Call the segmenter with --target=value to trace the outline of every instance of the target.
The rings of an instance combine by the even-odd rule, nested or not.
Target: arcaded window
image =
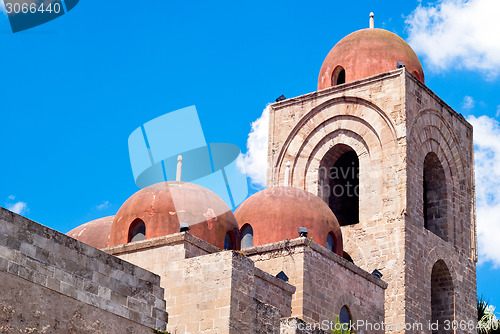
[[[339,85],[345,83],[346,77],[344,68],[341,66],[337,66],[334,71],[332,77],[332,86]]]
[[[144,222],[140,219],[135,219],[130,226],[129,231],[129,233],[128,242],[132,242],[136,241],[145,240],[146,230]]]
[[[454,319],[454,290],[452,278],[448,268],[443,260],[439,260],[434,265],[432,269],[431,280],[431,299],[432,323],[438,322],[439,326],[438,330],[433,330],[433,333],[439,334],[446,333],[452,333],[452,331],[447,331],[445,325],[451,323]]]
[[[320,187],[319,191],[321,196],[329,206],[337,218],[340,225],[343,226],[357,224],[359,221],[359,162],[357,154],[353,149],[346,145],[338,144],[329,150],[320,163],[319,181]]]
[[[248,248],[253,246],[253,230],[250,224],[245,224],[241,230],[242,239],[241,240],[241,248]]]
[[[227,232],[224,239],[224,250],[233,250],[234,248],[234,237],[232,233],[231,232]]]
[[[335,252],[336,243],[335,242],[335,238],[332,232],[328,233],[326,241],[326,248],[334,252]]]
[[[423,202],[424,224],[425,228],[429,230],[446,241],[448,241],[447,214],[447,192],[446,179],[443,167],[439,159],[435,153],[432,152],[427,154],[424,161],[423,190]]]

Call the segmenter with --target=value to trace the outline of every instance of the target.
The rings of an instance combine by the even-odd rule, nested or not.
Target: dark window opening
[[[345,305],[340,309],[339,317],[339,321],[342,325],[343,324],[349,325],[352,321],[352,319],[349,308]]]
[[[432,269],[431,280],[431,299],[432,323],[438,323],[438,330],[433,330],[432,334],[452,333],[452,330],[447,328],[446,323],[452,323],[454,319],[454,291],[452,278],[447,266],[443,260],[439,260],[434,265]]]
[[[326,241],[326,248],[334,252],[335,252],[336,248],[335,238],[331,232],[329,233],[328,233]]]
[[[135,219],[130,226],[129,231],[128,243],[129,242],[131,242],[145,240],[146,230],[144,222],[140,219]]]
[[[227,232],[224,239],[224,250],[233,250],[234,248],[234,238],[232,233],[231,232]]]
[[[242,234],[241,243],[241,248],[248,248],[253,246],[253,230],[250,224],[245,224],[241,230],[241,236]]]
[[[336,161],[330,171],[329,179],[330,191],[331,191],[328,204],[339,221],[340,226],[352,225],[359,223],[359,161],[357,155],[354,151],[348,151],[340,156]]]
[[[338,85],[342,84],[346,82],[346,73],[343,67],[339,66],[337,66],[333,72],[332,79],[332,86]]]
[[[432,232],[444,240],[448,242],[447,219],[447,196],[446,179],[443,167],[436,154],[432,152],[425,157],[424,164],[423,187],[423,205],[424,227]]]
[[[345,83],[345,71],[343,68],[339,73],[337,79],[336,85],[337,83],[337,85]]]

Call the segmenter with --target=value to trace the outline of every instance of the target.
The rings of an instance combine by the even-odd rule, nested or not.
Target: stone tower
[[[385,298],[386,332],[395,333],[475,333],[476,307],[476,274],[477,250],[475,221],[472,126],[425,85],[424,74],[418,58],[408,44],[396,35],[381,29],[370,28],[355,32],[342,39],[331,51],[323,63],[316,92],[271,104],[268,161],[268,187],[285,185],[285,174],[290,186],[304,189],[323,198],[333,211],[342,227],[345,257],[369,272],[379,269],[388,285]],[[453,319],[458,328],[447,330]],[[439,330],[428,326],[439,321]]]

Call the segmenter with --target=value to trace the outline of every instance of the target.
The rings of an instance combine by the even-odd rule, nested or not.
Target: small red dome
[[[285,239],[293,239],[298,237],[299,227],[305,227],[308,231],[308,237],[318,244],[328,248],[327,241],[329,233],[333,239],[333,251],[340,256],[343,256],[342,236],[339,224],[334,214],[325,202],[319,197],[301,189],[290,187],[272,187],[261,191],[253,195],[243,202],[234,213],[241,229],[250,224],[253,231],[253,246],[261,245],[281,241]]]
[[[112,224],[113,222],[114,216],[108,216],[91,221],[77,227],[67,233],[66,235],[99,249],[105,248],[109,246],[110,233]]]
[[[222,199],[210,190],[195,184],[184,182],[162,182],[147,187],[140,190],[133,195],[121,206],[116,215],[111,229],[110,246],[114,246],[130,242],[131,238],[130,232],[135,223],[139,222],[144,225],[146,239],[179,233],[180,223],[187,223],[190,228],[189,233],[224,250],[226,234],[230,239],[233,249],[239,249],[239,232],[236,220],[230,209]]]
[[[397,62],[403,62],[407,70],[413,74],[423,83],[425,83],[423,70],[420,62],[417,56],[410,46],[401,38],[393,33],[386,30],[371,28],[357,31],[346,36],[334,46],[325,59],[321,68],[318,81],[318,90],[334,86],[338,77],[342,70],[344,70],[343,77],[339,83],[350,82],[381,73],[393,70],[397,68]]]

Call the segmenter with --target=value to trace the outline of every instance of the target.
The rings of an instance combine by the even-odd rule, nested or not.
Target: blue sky
[[[459,0],[419,5],[419,1],[358,1],[354,2],[322,1],[303,2],[293,1],[213,2],[159,1],[152,3],[101,1],[82,0],[71,12],[51,22],[24,32],[12,34],[5,13],[0,14],[0,29],[2,68],[0,86],[2,94],[0,139],[2,150],[0,169],[0,205],[11,208],[36,221],[63,232],[95,218],[115,214],[122,203],[138,189],[134,183],[128,155],[127,138],[139,125],[167,112],[195,104],[208,142],[232,142],[245,150],[252,122],[259,118],[266,105],[282,94],[291,97],[315,91],[320,67],[329,50],[343,37],[356,30],[368,27],[369,11],[375,12],[375,26],[394,32],[410,42],[422,61],[428,86],[458,112],[469,118],[476,127],[477,151],[481,159],[478,170],[478,231],[482,254],[478,270],[478,290],[500,308],[500,291],[497,287],[500,269],[500,249],[494,238],[500,230],[500,146],[500,132],[497,120],[500,113],[500,54],[499,27],[491,14],[500,12],[496,0],[470,0],[467,6]]]

